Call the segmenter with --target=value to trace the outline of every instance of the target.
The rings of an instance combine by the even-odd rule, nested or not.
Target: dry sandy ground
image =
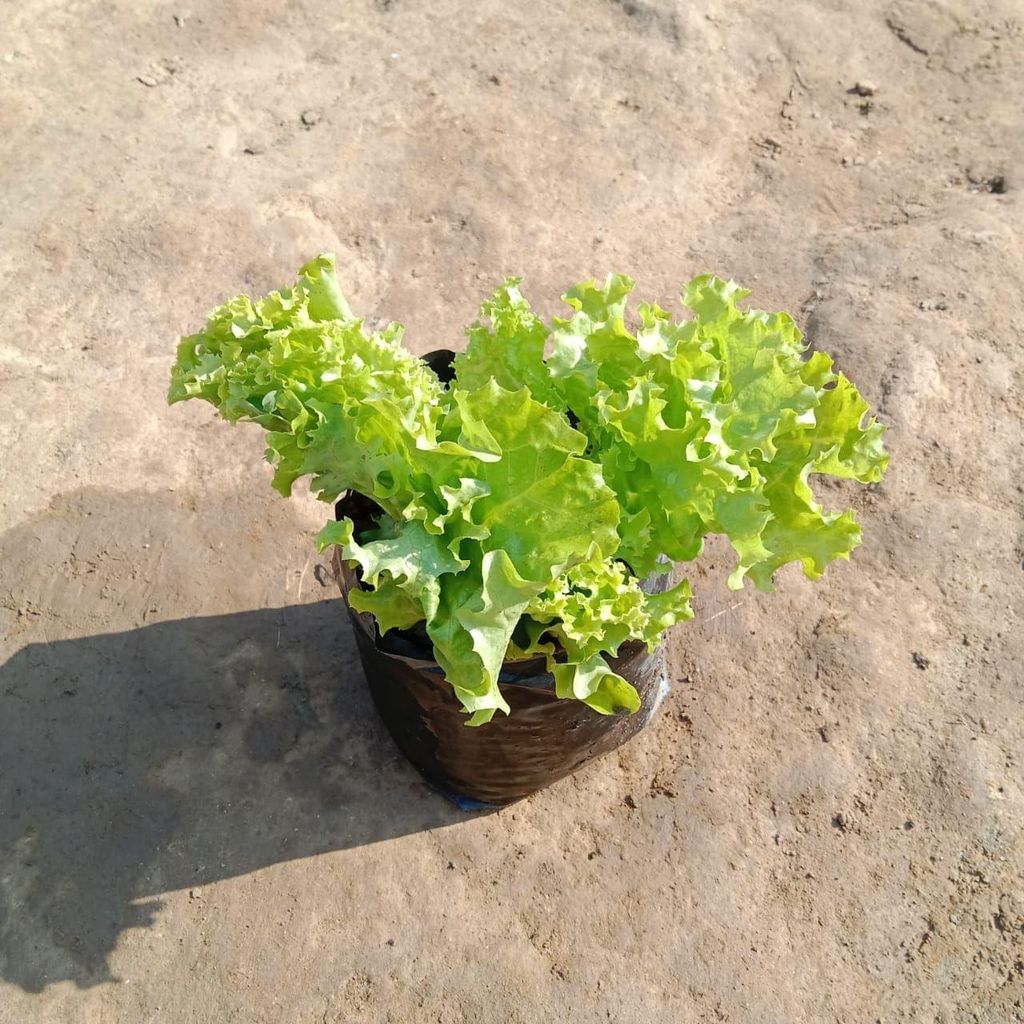
[[[926,1022],[996,1024],[1024,1020],[1022,505],[1024,13],[1018,0],[875,3],[594,0],[588,3],[11,0],[0,6],[0,265],[4,278],[0,439],[0,1023],[173,1021],[320,1024],[436,1022]],[[175,337],[228,295],[282,283],[318,249],[336,250],[355,309],[406,321],[416,351],[456,342],[484,293],[512,271],[547,313],[568,283],[616,268],[639,278],[642,295],[670,301],[683,279],[709,268],[749,284],[761,306],[790,309],[862,388],[891,428],[892,471],[882,487],[825,496],[860,508],[867,543],[817,585],[787,570],[773,598],[726,594],[720,548],[693,569],[702,617],[672,637],[674,693],[658,721],[627,749],[500,815],[462,816],[421,785],[374,720],[335,595],[310,545],[325,510],[306,497],[287,504],[270,492],[258,431],[224,426],[208,408],[163,405]]]

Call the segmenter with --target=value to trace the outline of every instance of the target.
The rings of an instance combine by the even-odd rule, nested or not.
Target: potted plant
[[[708,533],[726,534],[738,558],[727,585],[741,589],[746,578],[768,591],[777,568],[795,560],[815,579],[834,558],[847,558],[861,539],[854,512],[826,513],[813,497],[811,473],[877,482],[887,465],[882,432],[859,393],[821,351],[806,357],[801,334],[788,314],[740,310],[748,291],[712,276],[695,277],[682,293],[693,318],[677,321],[655,304],[639,305],[635,330],[626,325],[626,303],[634,282],[620,274],[575,286],[564,297],[571,315],[542,322],[510,278],[485,302],[462,355],[441,351],[421,360],[402,347],[400,324],[372,332],[352,313],[337,284],[333,257],[324,254],[303,267],[293,288],[254,301],[241,295],[211,313],[203,330],[180,341],[168,399],[205,398],[229,421],[251,420],[265,427],[274,486],[286,496],[301,476],[337,513],[317,537],[321,550],[332,547],[373,696],[403,751],[432,782],[462,797],[499,804],[524,796],[628,738],[650,715],[659,693],[658,645],[665,628],[692,616],[688,582],[668,583],[672,564],[696,558]]]

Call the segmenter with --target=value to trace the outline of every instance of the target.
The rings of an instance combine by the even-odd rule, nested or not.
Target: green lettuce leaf
[[[404,523],[400,529],[392,521],[382,530],[377,530],[377,538],[361,545],[354,537],[354,524],[349,518],[325,524],[316,541],[321,551],[332,545],[339,545],[343,558],[360,566],[362,582],[371,588],[379,589],[383,580],[391,584],[420,607],[420,615],[414,622],[430,618],[438,611],[440,579],[447,574],[456,573],[467,567],[468,562],[457,558],[443,543],[443,538],[427,533],[419,522]],[[355,607],[362,598],[360,593],[354,593],[352,602]],[[382,633],[388,628],[381,622]],[[396,612],[394,617],[405,617]]]
[[[478,321],[465,331],[469,339],[467,350],[456,357],[454,366],[460,387],[468,389],[476,389],[486,386],[491,379],[507,391],[518,391],[525,387],[536,400],[559,407],[560,401],[544,361],[545,345],[550,332],[541,319],[534,314],[518,288],[521,278],[509,278],[481,308],[481,316],[490,319],[490,327]]]
[[[526,389],[510,392],[491,379],[475,390],[455,390],[443,433],[468,450],[480,449],[498,458],[463,462],[459,487],[445,491],[446,511],[432,522],[447,544],[470,562],[468,569],[451,581],[442,581],[440,610],[425,622],[439,659],[467,710],[473,712],[472,724],[483,724],[495,710],[508,710],[498,684],[500,668],[525,607],[554,577],[586,558],[607,557],[616,549],[618,509],[613,493],[604,485],[599,466],[581,457],[587,439],[570,427],[565,417],[534,400]]]
[[[612,491],[605,485],[599,465],[582,457],[587,445],[586,437],[571,427],[565,417],[533,400],[526,389],[512,393],[492,380],[473,392],[456,391],[454,396],[459,414],[460,439],[467,443],[487,443],[500,451],[500,460],[479,465],[474,476],[487,491],[474,504],[475,521],[489,532],[482,549],[504,548],[523,577],[544,585],[571,565],[597,555],[606,556],[616,551],[619,508]]]
[[[615,493],[620,509],[618,554],[639,576],[657,570],[662,557],[684,562],[698,556],[707,533],[726,534],[739,557],[729,585],[738,588],[748,574],[760,589],[771,589],[774,571],[788,562],[801,562],[807,575],[817,578],[832,559],[848,557],[861,538],[852,513],[826,513],[813,498],[809,475],[823,473],[870,482],[878,481],[887,464],[881,425],[868,417],[867,405],[847,379],[832,372],[829,356],[817,352],[805,360],[803,337],[788,314],[741,310],[738,305],[750,293],[733,283],[706,274],[689,282],[682,297],[696,316],[678,324],[658,305],[640,304],[637,332],[629,330],[626,304],[634,282],[613,274],[602,287],[591,280],[565,293],[572,316],[554,321],[549,340],[553,353],[543,363],[558,394],[546,403],[569,412],[588,439],[590,457],[601,464],[605,482]],[[483,342],[473,333],[465,360],[477,379],[500,363],[503,379],[549,393],[547,382],[537,385],[538,357],[519,331],[510,329]],[[517,289],[515,299],[516,323],[532,323],[533,314]]]
[[[344,558],[359,565],[365,591],[351,594],[352,607],[376,614],[381,630],[408,626],[417,608],[432,641],[435,655],[475,725],[484,723],[497,710],[508,710],[499,688],[500,668],[525,607],[553,578],[584,559],[609,557],[617,546],[618,507],[611,491],[604,485],[599,465],[580,457],[587,439],[569,426],[566,418],[532,399],[526,389],[511,393],[490,379],[480,389],[453,391],[449,411],[437,435],[454,453],[444,456],[458,471],[447,470],[443,478],[457,480],[457,485],[439,484],[433,497],[421,491],[417,500],[404,508],[402,521],[387,516],[371,540],[357,540],[349,519],[326,525],[318,537],[321,548],[337,543]]]
[[[228,421],[251,420],[267,428],[267,459],[275,466],[274,487],[287,496],[298,477],[312,476],[312,487],[325,502],[350,489],[367,495],[396,517],[417,494],[417,476],[436,473],[437,426],[446,412],[446,391],[434,373],[401,345],[402,327],[393,324],[379,332],[367,333],[361,320],[355,319],[337,285],[333,257],[322,256],[303,267],[295,287],[254,302],[242,295],[211,313],[203,332],[181,339],[169,394],[170,403],[199,397],[213,403]]]
[[[532,628],[527,631],[531,642],[518,652],[522,655],[544,653],[561,691],[585,702],[602,714],[611,713],[619,709],[636,710],[640,700],[631,684],[612,672],[602,655],[614,656],[622,644],[630,640],[642,641],[653,651],[666,628],[692,617],[690,585],[686,580],[659,593],[647,594],[622,562],[606,559],[583,563],[570,569],[528,604],[526,609]]]
[[[333,257],[324,254],[303,267],[294,286],[255,301],[241,295],[212,312],[201,332],[180,340],[168,401],[207,400],[229,421],[251,421],[265,428],[274,486],[285,496],[302,477],[326,503],[351,490],[371,499],[382,510],[375,526],[358,536],[350,519],[327,523],[317,539],[322,550],[334,544],[360,574],[362,588],[349,594],[354,608],[374,615],[382,632],[424,624],[437,660],[474,725],[508,709],[499,684],[503,660],[544,655],[559,695],[583,701],[600,714],[637,710],[639,695],[608,664],[624,643],[637,640],[653,648],[669,626],[692,617],[689,583],[646,594],[638,580],[697,557],[709,532],[727,536],[737,556],[728,584],[737,589],[747,577],[767,591],[778,568],[794,561],[813,579],[859,544],[861,532],[852,511],[825,511],[811,489],[816,473],[873,484],[887,467],[882,430],[858,392],[822,352],[808,355],[801,333],[788,315],[739,308],[748,292],[709,274],[692,280],[682,294],[694,316],[679,321],[655,303],[639,303],[635,325],[627,305],[635,283],[621,274],[577,285],[563,296],[571,313],[546,324],[531,308],[512,277],[483,305],[449,387],[403,346],[400,324],[372,332],[352,312],[338,285]]]

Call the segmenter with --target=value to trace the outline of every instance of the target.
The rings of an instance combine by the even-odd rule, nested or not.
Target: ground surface
[[[675,4],[636,0],[582,3],[49,2],[6,5],[0,37],[0,252],[6,324],[0,344],[0,866],[0,1022],[339,1022],[926,1022],[998,1024],[1024,1019],[1022,504],[1024,14],[1018,2]],[[891,426],[892,470],[884,485],[852,495],[865,523],[865,547],[816,586],[787,570],[773,598],[726,594],[719,549],[693,569],[701,617],[672,638],[673,694],[657,722],[629,747],[508,812],[473,818],[456,813],[419,783],[374,719],[331,584],[311,550],[323,507],[271,493],[258,430],[226,427],[205,407],[163,405],[173,341],[227,295],[281,284],[318,249],[336,250],[355,309],[406,321],[416,351],[455,342],[483,294],[511,272],[547,313],[566,284],[616,268],[638,277],[642,295],[670,302],[682,280],[710,268],[752,286],[759,305],[793,310],[816,344],[833,352]]]

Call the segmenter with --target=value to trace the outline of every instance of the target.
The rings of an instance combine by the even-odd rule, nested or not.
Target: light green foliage
[[[303,268],[295,287],[254,302],[242,295],[211,313],[202,333],[181,339],[169,394],[171,403],[196,396],[212,402],[228,420],[253,420],[268,429],[268,458],[275,466],[274,486],[287,496],[295,479],[309,474],[321,499],[331,501],[348,488],[370,496],[396,517],[417,493],[417,477],[433,472],[431,457],[446,400],[445,390],[431,370],[400,345],[402,327],[392,324],[382,332],[366,333],[362,322],[353,317],[337,286],[332,257],[321,256]]]
[[[659,569],[659,555],[683,562],[698,556],[706,533],[727,534],[739,558],[729,584],[737,589],[748,574],[760,589],[771,590],[773,572],[787,562],[801,562],[808,577],[817,578],[831,560],[848,557],[861,538],[853,513],[827,513],[816,501],[808,482],[810,474],[825,473],[869,483],[880,480],[888,461],[881,442],[882,426],[868,416],[868,405],[823,352],[804,359],[803,337],[788,315],[739,310],[737,304],[750,293],[710,275],[696,278],[685,289],[683,299],[695,318],[678,323],[656,305],[640,305],[638,331],[630,331],[625,322],[626,301],[634,282],[613,274],[602,289],[592,282],[575,287],[564,296],[574,315],[554,321],[548,367],[557,394],[549,404],[574,416],[589,440],[588,453],[601,464],[605,482],[616,494],[620,508],[618,556],[640,576]],[[480,328],[473,330],[466,358],[478,379],[487,372]],[[513,301],[520,321],[530,317],[521,297],[499,289],[491,305]],[[520,360],[503,356],[504,379],[514,386],[508,370]]]
[[[560,696],[579,698],[603,714],[639,706],[635,689],[611,670],[605,658],[631,639],[655,645],[666,627],[692,616],[687,582],[653,596],[641,591],[637,578],[697,555],[708,532],[726,533],[739,557],[729,585],[740,588],[745,575],[767,590],[777,567],[798,560],[812,578],[860,542],[853,513],[825,513],[814,499],[808,477],[819,472],[866,482],[879,480],[887,462],[879,427],[856,390],[820,352],[805,361],[801,334],[787,315],[739,311],[745,291],[713,277],[696,278],[683,295],[695,318],[678,323],[656,305],[640,305],[637,331],[627,327],[626,303],[634,282],[620,275],[576,286],[565,297],[572,314],[547,326],[533,313],[512,278],[482,308],[483,321],[473,325],[451,389],[401,345],[401,326],[368,333],[338,289],[332,256],[321,256],[302,269],[295,287],[257,301],[239,296],[210,314],[204,331],[181,340],[168,399],[204,398],[230,420],[252,420],[266,428],[275,486],[285,495],[303,475],[324,502],[352,489],[374,500],[384,511],[374,530],[356,537],[352,521],[328,522],[317,539],[360,567],[366,589],[350,595],[354,607],[374,614],[382,632],[424,622],[437,658],[474,725],[507,708],[497,681],[504,659],[545,654]]]
[[[597,559],[577,565],[559,577],[525,607],[533,627],[527,632],[530,639],[523,649],[512,649],[518,655],[545,653],[560,696],[574,696],[600,711],[610,712],[620,705],[636,710],[636,694],[623,688],[621,678],[610,670],[602,654],[614,655],[626,640],[643,640],[652,651],[668,626],[693,617],[689,602],[692,593],[686,580],[662,593],[650,595],[643,592],[638,581],[621,562],[609,559]],[[559,648],[567,654],[567,660],[562,665],[555,660]]]

